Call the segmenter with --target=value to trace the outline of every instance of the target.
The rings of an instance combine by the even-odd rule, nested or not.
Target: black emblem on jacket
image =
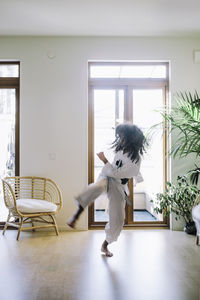
[[[122,160],[118,160],[116,161],[117,169],[122,167],[123,163],[122,164]],[[129,180],[128,178],[122,178],[121,180],[121,184],[125,185]]]

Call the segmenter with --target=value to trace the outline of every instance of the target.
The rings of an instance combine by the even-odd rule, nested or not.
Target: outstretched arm
[[[97,154],[97,155],[101,161],[105,164],[109,162],[108,161],[104,154],[104,152],[100,152],[98,153]]]

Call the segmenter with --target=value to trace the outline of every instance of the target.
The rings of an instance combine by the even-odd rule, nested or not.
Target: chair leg
[[[59,233],[56,222],[55,217],[52,215],[50,215],[53,221],[53,222],[57,236],[59,235]]]
[[[34,226],[33,219],[31,219],[31,222],[33,228]],[[35,232],[35,229],[32,229],[33,232]]]
[[[18,242],[19,238],[23,224],[23,217],[21,217],[21,221],[19,227],[17,236],[17,240]]]
[[[10,212],[9,212],[6,223],[5,224],[2,234],[4,235],[6,230],[8,226],[8,223],[10,219]]]
[[[196,240],[196,245],[200,246],[200,236],[198,234]]]

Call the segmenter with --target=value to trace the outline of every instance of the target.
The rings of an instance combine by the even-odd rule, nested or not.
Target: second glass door
[[[152,138],[145,154],[142,159],[141,170],[140,170],[143,177],[143,182],[137,184],[133,188],[133,202],[133,215],[132,220],[135,222],[157,222],[163,221],[163,214],[156,214],[154,210],[154,202],[156,198],[156,194],[163,192],[165,178],[164,174],[165,168],[165,146],[162,126],[160,128]],[[163,108],[164,100],[163,89],[134,89],[132,92],[132,122],[141,128],[145,135],[151,126],[162,122],[162,115],[156,111]]]
[[[163,88],[154,88],[150,89],[146,88],[138,89],[127,87],[119,88],[94,88],[92,92],[93,129],[93,170],[92,172],[93,176],[92,181],[96,181],[104,164],[98,158],[96,153],[103,151],[111,163],[114,155],[112,147],[112,143],[115,138],[115,127],[119,124],[125,121],[131,122],[141,128],[145,134],[151,126],[162,121],[162,117],[156,110],[163,108],[165,97]],[[126,215],[125,224],[141,224],[164,223],[163,216],[159,215],[154,212],[154,202],[156,198],[156,194],[164,191],[165,173],[165,140],[162,134],[164,129],[160,128],[152,139],[147,151],[142,160],[141,171],[144,181],[136,185],[131,179],[129,183],[130,193],[129,197],[132,205],[126,208]],[[90,211],[92,211],[92,218],[90,218],[93,225],[99,225],[108,221],[108,202],[107,195],[105,194],[95,200]]]

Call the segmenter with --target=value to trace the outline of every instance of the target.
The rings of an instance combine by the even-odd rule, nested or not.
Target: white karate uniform
[[[194,208],[193,206],[192,213],[193,219],[195,223],[197,231],[197,236],[199,236],[200,238],[200,204],[196,205]]]
[[[104,192],[107,192],[108,197],[109,201],[109,221],[106,225],[105,229],[106,233],[106,241],[109,243],[116,241],[122,229],[124,224],[125,212],[125,203],[126,193],[128,196],[129,193],[127,184],[123,185],[121,182],[121,179],[125,178],[129,179],[133,177],[137,183],[143,181],[143,179],[139,171],[141,162],[141,158],[137,163],[131,161],[129,157],[121,151],[118,151],[115,156],[111,165],[108,161],[104,166],[96,182],[91,184],[80,194],[76,198],[79,204],[84,208],[90,204],[99,196]]]

